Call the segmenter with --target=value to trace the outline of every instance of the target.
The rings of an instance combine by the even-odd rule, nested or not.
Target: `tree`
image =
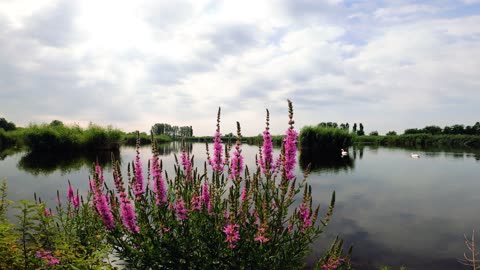
[[[427,126],[423,129],[424,133],[426,133],[434,135],[441,134],[443,129],[438,126],[433,125],[431,126]]]
[[[53,120],[49,125],[53,127],[60,127],[64,126],[64,123],[62,121],[58,120]]]
[[[362,123],[360,123],[359,126],[359,130],[357,131],[357,135],[360,136],[361,136],[365,135],[364,128]]]
[[[395,136],[398,134],[394,131],[390,131],[385,134],[388,136]]]
[[[15,124],[13,122],[9,122],[4,118],[0,118],[0,128],[5,129],[3,130],[8,131],[15,130],[16,128]]]
[[[354,134],[357,130],[357,125],[355,122],[352,128],[352,132],[354,132]]]
[[[373,131],[368,134],[371,136],[379,136],[379,135],[378,131]]]

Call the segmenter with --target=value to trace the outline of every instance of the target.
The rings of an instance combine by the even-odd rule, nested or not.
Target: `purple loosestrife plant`
[[[256,168],[245,167],[242,153],[240,125],[237,126],[237,142],[232,152],[222,144],[220,129],[220,108],[218,111],[212,158],[208,155],[202,171],[194,167],[194,160],[183,150],[180,163],[176,157],[175,172],[170,178],[162,169],[162,162],[157,153],[155,140],[152,145],[153,156],[150,163],[153,180],[153,188],[145,187],[140,198],[138,180],[141,179],[138,152],[133,167],[133,178],[128,189],[124,189],[119,166],[114,166],[114,181],[116,190],[102,189],[102,173],[97,169],[91,184],[93,204],[99,218],[106,224],[105,238],[112,247],[116,256],[122,259],[128,269],[301,269],[312,244],[327,224],[333,212],[335,194],[333,192],[331,205],[318,225],[319,206],[312,210],[311,187],[305,182],[309,172],[304,173],[303,178],[295,176],[297,134],[293,126],[293,107],[289,100],[289,126],[278,163],[273,162],[273,151],[269,129],[269,116],[267,110],[267,124],[261,158]],[[296,197],[303,189],[303,197],[297,205]],[[105,203],[108,196],[111,205]],[[229,174],[224,174],[225,166]]]
[[[94,199],[93,203],[95,206],[97,211],[101,217],[105,226],[109,230],[114,230],[115,225],[112,213],[109,206],[108,201],[107,195],[103,194],[102,189],[103,179],[103,173],[101,169],[100,165],[96,164],[96,171],[92,180],[90,180],[90,184],[91,190],[94,195]]]
[[[142,163],[140,157],[139,147],[140,143],[138,132],[137,133],[136,154],[136,155],[134,163],[134,175],[135,173],[134,180],[134,187],[136,200],[141,200],[142,197],[144,193],[144,181]]]
[[[153,189],[155,196],[155,201],[156,205],[165,204],[167,203],[166,192],[165,182],[162,175],[162,164],[159,158],[158,153],[156,141],[153,138],[153,134],[152,137],[152,149],[153,155],[151,161],[151,168],[153,180]]]
[[[213,141],[214,143],[213,160],[208,157],[208,164],[212,166],[213,170],[219,172],[223,172],[225,164],[226,164],[224,159],[223,158],[223,148],[220,130],[220,116],[221,110],[219,107],[217,117],[217,127],[216,132],[215,132]]]
[[[237,136],[238,138],[236,142],[235,151],[234,150],[233,156],[231,160],[231,166],[230,164],[231,172],[229,177],[232,181],[238,179],[243,171],[244,163],[243,157],[241,153],[241,149],[240,144],[241,146],[241,139],[240,124],[241,123],[237,122]]]
[[[293,180],[295,176],[294,173],[294,169],[296,164],[297,142],[298,133],[293,126],[294,122],[293,117],[293,108],[292,104],[290,100],[288,100],[289,110],[289,123],[290,127],[287,129],[286,136],[284,140],[285,157],[284,158],[284,168],[285,174],[288,180]]]
[[[269,173],[270,174],[272,173],[273,159],[273,148],[272,137],[269,131],[269,112],[267,108],[266,113],[267,113],[266,118],[266,127],[264,132],[263,133],[262,157],[260,160],[260,165],[262,169],[262,172],[265,174]]]

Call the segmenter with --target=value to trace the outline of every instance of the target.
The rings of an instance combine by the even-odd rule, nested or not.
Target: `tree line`
[[[322,122],[318,124],[317,127],[328,128],[337,128],[343,130],[350,131],[350,127],[349,123],[341,123],[339,124],[335,122]],[[357,123],[354,123],[352,127],[352,133],[354,133],[360,136],[361,136],[365,135],[363,123],[359,123],[358,128],[357,130]]]
[[[193,137],[193,130],[192,126],[178,126],[172,125],[165,123],[157,123],[152,126],[151,130],[154,135],[167,135],[174,138],[177,137]]]
[[[404,134],[421,134],[444,135],[480,135],[480,122],[476,122],[473,126],[468,125],[466,126],[460,124],[456,124],[451,126],[445,126],[444,128],[434,125],[427,126],[423,128],[417,129],[419,128],[412,128],[404,130]]]

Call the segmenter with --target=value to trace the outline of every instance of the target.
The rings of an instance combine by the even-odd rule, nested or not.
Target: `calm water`
[[[347,245],[354,245],[353,257],[356,269],[376,269],[381,265],[388,265],[396,269],[403,265],[410,269],[465,269],[456,260],[462,258],[465,248],[462,235],[480,227],[480,217],[477,212],[480,201],[480,151],[428,149],[422,150],[365,147],[356,149],[350,148],[348,157],[342,158],[337,155],[308,157],[299,156],[298,176],[307,163],[312,163],[312,172],[309,177],[309,182],[312,186],[314,199],[323,206],[320,211],[325,212],[333,189],[337,194],[337,203],[332,220],[314,248],[311,258],[320,255],[336,234],[343,237]],[[91,165],[97,158],[103,166],[107,175],[111,175],[110,152],[91,155],[72,154],[65,156],[46,154],[31,155],[24,152],[0,152],[0,178],[7,178],[9,187],[9,198],[15,200],[33,197],[34,191],[53,207],[57,189],[65,193],[68,179],[84,194],[88,191],[88,178]],[[179,153],[180,149],[177,143],[161,146],[162,161],[167,172],[173,173],[174,153]],[[112,153],[122,161],[124,171],[127,163],[133,160],[136,149],[129,147],[122,147],[119,153]],[[205,145],[198,143],[190,146],[196,164],[202,166],[205,159]],[[243,145],[243,153],[246,157],[247,165],[251,166],[259,147]],[[151,155],[150,146],[140,149],[144,165]],[[420,154],[419,160],[410,158],[411,151]]]

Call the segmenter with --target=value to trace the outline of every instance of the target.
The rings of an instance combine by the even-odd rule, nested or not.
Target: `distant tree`
[[[423,129],[423,133],[431,134],[434,135],[441,134],[443,129],[438,126],[433,125],[431,126],[427,126],[424,128]]]
[[[418,134],[423,133],[423,131],[416,128],[409,128],[411,129],[406,129],[404,132],[404,134]]]
[[[462,125],[456,124],[451,127],[452,129],[452,134],[464,134],[465,132],[464,125]]]
[[[378,131],[373,131],[368,134],[371,136],[379,136],[379,135]]]
[[[49,125],[53,127],[64,126],[64,123],[62,121],[58,120],[53,120]]]
[[[352,132],[356,133],[357,129],[357,125],[355,122],[352,128]]]
[[[349,123],[345,123],[347,124],[345,125],[346,127],[347,132],[349,129]]]
[[[395,136],[398,134],[394,131],[390,131],[385,134],[388,136]]]
[[[365,135],[364,128],[362,123],[360,123],[359,126],[359,130],[357,131],[357,135],[360,136],[361,136]]]
[[[8,131],[15,130],[16,128],[15,124],[13,122],[9,122],[4,118],[0,118],[0,128],[1,128],[6,131]]]

